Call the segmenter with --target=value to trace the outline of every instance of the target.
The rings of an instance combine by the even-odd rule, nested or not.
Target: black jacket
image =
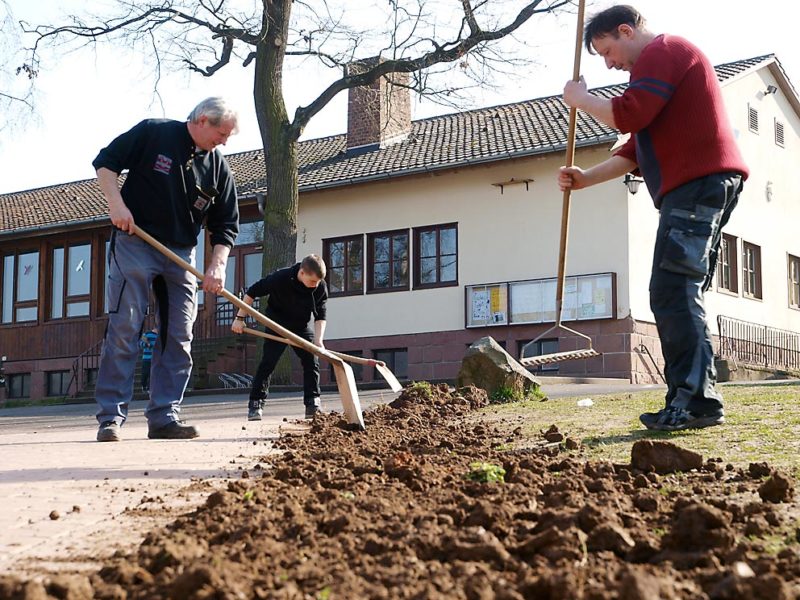
[[[104,167],[118,174],[129,169],[120,192],[137,225],[164,243],[185,247],[194,247],[204,219],[209,232],[212,246],[218,244],[233,246],[238,232],[238,208],[234,179],[226,160],[218,149],[211,152],[196,150],[186,122],[161,119],[149,119],[141,122],[112,141],[108,147],[102,149],[92,164],[97,169]],[[196,190],[199,186],[214,201],[208,201]]]
[[[326,320],[326,305],[328,294],[326,282],[322,280],[316,288],[308,288],[297,278],[300,267],[300,262],[293,266],[278,270],[250,286],[246,293],[252,298],[257,298],[268,296],[266,314],[269,318],[288,329],[295,331],[305,329],[313,314],[315,320]]]

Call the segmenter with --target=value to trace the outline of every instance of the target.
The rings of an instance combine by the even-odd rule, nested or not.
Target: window
[[[415,257],[414,268],[415,278],[414,283],[416,287],[433,287],[457,285],[457,224],[450,224],[414,229],[414,239]]]
[[[395,375],[399,379],[408,379],[408,353],[406,348],[401,349],[390,349],[374,350],[374,356],[375,360],[384,362]]]
[[[528,347],[523,356],[523,349],[530,341],[528,340],[519,342],[519,348],[518,353],[520,359],[556,353],[559,347],[557,338],[539,340],[534,344]],[[558,363],[548,363],[550,364],[536,365],[527,368],[534,372],[558,372],[559,368]]]
[[[788,259],[788,280],[789,302],[789,306],[793,308],[800,308],[800,258],[789,254]]]
[[[370,269],[369,286],[369,291],[396,291],[409,289],[409,236],[408,231],[400,230],[391,232],[383,232],[369,235],[369,265]]]
[[[57,319],[68,317],[88,316],[90,307],[91,269],[91,244],[86,244],[53,248],[52,257],[52,295],[50,311],[50,318]]]
[[[96,385],[98,376],[99,370],[98,368],[84,368],[84,386],[88,387]]]
[[[758,133],[759,129],[758,115],[758,111],[754,108],[748,104],[748,127],[750,131],[754,133]]]
[[[761,262],[761,251],[759,246],[743,241],[743,249],[742,253],[743,261],[743,294],[748,297],[753,298],[762,299]]]
[[[236,241],[237,246],[252,244],[262,244],[264,239],[264,223],[262,219],[254,222],[244,222],[240,223],[238,235]]]
[[[349,363],[352,368],[354,375],[355,381],[362,381],[363,377],[363,365],[356,363]],[[362,357],[364,353],[360,350],[355,351],[344,351],[343,353],[353,356]],[[330,366],[330,377],[331,381],[335,381],[335,373],[332,363]]]
[[[774,124],[775,132],[775,144],[780,147],[784,147],[785,145],[784,128],[784,124],[776,119],[775,120]]]
[[[47,381],[47,396],[62,396],[66,395],[70,381],[70,370],[64,370],[62,371],[50,371],[46,373]]]
[[[737,254],[737,238],[723,233],[722,235],[717,267],[717,284],[719,289],[738,294],[738,277]]]
[[[27,373],[8,375],[8,398],[29,398],[30,396],[31,373]]]
[[[363,254],[363,235],[323,240],[323,257],[327,267],[327,280],[329,295],[338,296],[359,294],[363,292],[364,259]]]
[[[3,256],[2,292],[2,323],[8,323],[34,321],[38,320],[39,255],[38,251]]]

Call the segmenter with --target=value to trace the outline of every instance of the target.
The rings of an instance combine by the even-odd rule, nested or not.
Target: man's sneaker
[[[121,441],[120,431],[120,427],[114,420],[100,424],[97,434],[97,441],[102,442]]]
[[[197,429],[193,426],[179,421],[173,421],[168,424],[159,428],[148,428],[148,439],[190,439],[198,437]]]
[[[250,400],[248,404],[248,421],[261,421],[263,413],[262,405],[260,400]]]
[[[640,420],[645,427],[652,430],[667,431],[679,431],[689,429],[699,429],[723,424],[725,420],[724,415],[724,411],[721,409],[716,413],[709,415],[697,415],[683,408],[671,406],[656,413],[645,413],[640,416]]]
[[[320,412],[320,408],[315,405],[305,405],[305,419],[312,419]]]

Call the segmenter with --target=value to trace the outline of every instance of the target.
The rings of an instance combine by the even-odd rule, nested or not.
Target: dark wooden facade
[[[0,357],[5,357],[1,366],[8,385],[0,388],[0,407],[16,395],[9,384],[15,376],[27,375],[24,392],[20,399],[38,400],[46,397],[71,396],[90,383],[97,365],[97,357],[108,319],[106,309],[107,245],[112,229],[108,219],[85,224],[25,232],[0,237],[0,284],[7,283],[3,272],[6,256],[20,256],[34,251],[38,252],[38,274],[37,297],[35,301],[16,302],[17,291],[0,295],[0,311],[4,302],[11,302],[12,322],[0,322]],[[252,369],[255,356],[255,344],[237,341],[228,329],[233,310],[229,303],[219,303],[215,297],[206,293],[198,309],[198,317],[194,327],[195,346],[221,355],[219,365],[245,373]],[[66,317],[66,282],[62,282],[61,300],[54,291],[54,249],[86,245],[91,246],[89,294],[69,296],[69,300],[88,305],[88,314]],[[237,293],[251,283],[245,280],[244,256],[260,253],[263,247],[257,242],[233,248],[228,290]],[[36,319],[16,322],[16,308],[36,308]],[[67,370],[69,381],[62,381],[57,394],[48,383],[49,374],[61,373],[56,379],[63,377]],[[242,206],[242,219],[251,221],[260,218],[254,205]],[[53,302],[62,301],[61,316],[53,319]],[[198,362],[196,355],[194,364],[205,372],[209,367],[204,359]],[[147,316],[143,327],[152,326],[152,316]],[[203,249],[207,259],[210,252],[206,238]],[[208,382],[214,387],[217,378],[209,377]],[[221,344],[213,344],[217,340],[224,340]]]

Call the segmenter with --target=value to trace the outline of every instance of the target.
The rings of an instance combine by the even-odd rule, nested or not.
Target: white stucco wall
[[[560,155],[509,162],[495,166],[480,166],[437,174],[305,194],[300,200],[298,256],[322,251],[321,239],[420,226],[458,222],[458,287],[331,298],[329,302],[329,339],[464,329],[465,317],[464,285],[552,277],[556,277],[562,200],[554,175],[564,158]],[[618,316],[629,314],[627,272],[628,251],[625,188],[620,182],[610,182],[590,190],[573,193],[567,275],[612,271],[618,273]],[[609,156],[605,147],[578,151],[576,163],[588,166]],[[512,179],[534,178],[527,191],[524,184],[505,186],[503,193],[491,184]]]
[[[795,174],[800,164],[800,121],[789,103],[783,90],[764,96],[768,84],[777,85],[777,81],[767,68],[738,80],[724,89],[726,102],[740,148],[750,169],[750,177],[745,183],[744,191],[725,232],[737,237],[739,293],[737,297],[715,291],[708,294],[707,305],[709,320],[715,324],[717,314],[789,330],[800,331],[800,311],[788,307],[787,254],[800,255],[800,237],[797,232],[800,221],[800,184]],[[742,293],[742,240],[761,246],[763,300],[745,298]],[[759,112],[759,134],[748,130],[748,103]],[[785,144],[783,148],[775,144],[774,125],[775,117],[784,124]],[[772,183],[772,198],[768,199],[766,191],[768,181]]]

